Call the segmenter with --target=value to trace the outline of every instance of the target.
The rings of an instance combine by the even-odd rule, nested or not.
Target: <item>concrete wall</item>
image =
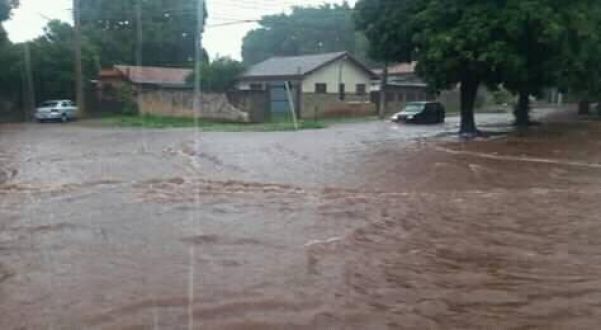
[[[395,113],[401,111],[406,103],[410,102],[431,100],[435,98],[428,94],[427,88],[423,87],[401,86],[388,86],[386,93],[386,113]],[[379,91],[372,94],[372,101],[377,104],[379,104]]]
[[[192,118],[195,116],[193,91],[188,90],[156,89],[158,90],[150,90],[140,91],[137,98],[140,114],[145,114],[176,117],[187,117]],[[199,118],[243,122],[248,122],[250,118],[248,113],[241,110],[230,104],[227,98],[224,94],[203,94],[200,103],[200,111],[198,114]]]
[[[323,83],[327,84],[327,94],[338,94],[339,84],[341,82],[345,84],[345,90],[347,94],[354,94],[357,92],[356,87],[357,84],[363,84],[366,86],[366,90],[368,91],[371,83],[371,76],[363,70],[358,67],[354,62],[346,59],[341,59],[322,68],[306,77],[303,82],[302,89],[304,93],[315,93],[315,85],[318,83]]]
[[[370,101],[369,95],[360,96],[356,95],[347,95],[343,101],[339,100],[338,94],[325,94],[303,93],[301,97],[301,110],[300,117],[304,119],[313,119],[337,117],[370,116],[376,114],[376,105]]]
[[[429,94],[427,88],[423,87],[397,86],[388,86],[387,95],[387,106],[386,113],[390,114],[398,112],[402,110],[406,103],[416,101],[436,100],[442,103],[448,112],[459,112],[460,108],[460,93],[459,88],[450,89],[441,91],[438,96]],[[494,100],[491,92],[486,87],[480,86],[476,100],[476,109],[487,109],[494,105]],[[371,99],[377,106],[379,103],[379,91],[372,92]]]

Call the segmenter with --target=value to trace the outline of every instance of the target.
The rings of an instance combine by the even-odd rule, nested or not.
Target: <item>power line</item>
[[[212,28],[219,27],[236,25],[254,23],[259,22],[259,20],[238,20],[240,21],[235,21],[223,23],[212,24],[205,26],[208,28]]]

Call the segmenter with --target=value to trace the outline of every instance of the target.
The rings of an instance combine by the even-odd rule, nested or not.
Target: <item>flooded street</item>
[[[458,142],[445,134],[456,131],[457,117],[444,126],[403,126],[381,122],[347,124],[316,131],[265,133],[197,133],[191,129],[154,130],[87,127],[83,124],[55,125],[2,125],[0,129],[0,329],[540,329],[593,329],[601,319],[601,225],[599,213],[601,194],[601,122],[580,120],[559,111],[547,116],[545,125],[525,133],[466,143]],[[491,113],[478,119],[485,129],[505,130],[512,117]]]

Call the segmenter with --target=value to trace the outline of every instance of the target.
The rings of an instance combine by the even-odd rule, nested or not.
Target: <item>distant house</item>
[[[408,102],[428,100],[434,97],[429,91],[428,86],[423,80],[419,78],[415,72],[416,62],[411,63],[400,63],[388,67],[388,77],[386,91],[386,97],[387,107],[390,112],[396,111]],[[372,90],[378,97],[381,90],[381,81],[383,73],[383,69],[375,69],[374,72],[378,75],[378,79],[372,82]]]
[[[192,86],[187,80],[194,70],[186,68],[146,67],[116,65],[112,68],[101,70],[96,81],[96,107],[103,111],[119,112],[128,104],[134,103],[139,113],[164,116],[193,118],[197,116],[201,118],[234,121],[249,121],[249,113],[232,105],[225,94],[219,94],[203,93],[200,99],[199,107],[195,107],[195,99]]]
[[[287,57],[274,57],[251,67],[238,78],[236,85],[238,90],[265,91],[268,95],[271,115],[289,113],[291,100],[298,115],[303,118],[313,118],[338,115],[357,115],[375,112],[375,107],[370,101],[369,90],[371,83],[377,76],[366,66],[347,52],[332,53]]]

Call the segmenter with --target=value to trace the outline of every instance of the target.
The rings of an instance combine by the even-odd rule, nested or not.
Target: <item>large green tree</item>
[[[529,113],[530,109],[530,95],[538,96],[542,92],[542,88],[556,85],[558,81],[560,68],[564,58],[561,53],[565,46],[561,40],[565,30],[565,22],[566,2],[551,0],[508,0],[503,11],[499,14],[503,16],[503,36],[509,48],[505,50],[505,57],[500,73],[500,79],[504,86],[518,96],[518,101],[514,112],[516,125],[524,127],[532,124]]]
[[[10,11],[17,6],[18,6],[18,0],[0,0],[0,22],[4,21],[10,17]]]
[[[286,56],[341,51],[349,51],[360,59],[367,60],[368,45],[365,36],[355,31],[352,15],[352,9],[346,2],[340,5],[325,4],[317,7],[295,7],[290,14],[271,15],[263,17],[259,23],[260,27],[249,32],[243,40],[242,53],[243,60],[247,64],[254,64],[273,56]]]
[[[6,33],[1,24],[4,21],[10,18],[10,11],[18,5],[18,1],[14,0],[0,0],[0,115],[5,116],[5,112],[9,110],[18,98],[20,75],[18,69],[16,69],[15,64],[18,58],[15,50],[8,39]]]
[[[193,66],[195,55],[195,42],[198,32],[198,19],[197,10],[198,0],[118,0],[81,0],[81,19],[83,32],[98,49],[100,64],[105,67],[117,64],[140,64],[150,66]]]
[[[75,98],[74,63],[74,30],[72,26],[66,23],[55,20],[49,22],[44,29],[44,34],[28,43],[31,55],[31,71],[37,100],[57,98]],[[88,40],[84,38],[82,44],[82,62],[84,70],[84,80],[88,81],[97,75],[98,69],[96,49]]]
[[[587,5],[594,4],[594,0],[574,0],[569,2],[557,0],[457,0],[453,1],[439,0],[401,0],[393,2],[386,0],[359,0],[356,9],[357,28],[365,32],[371,43],[375,56],[394,61],[418,61],[417,72],[435,88],[439,89],[459,84],[461,93],[461,134],[474,135],[478,133],[474,118],[474,102],[478,88],[482,83],[494,88],[500,85],[519,95],[519,101],[515,112],[517,125],[529,125],[529,96],[538,94],[542,88],[557,83],[564,62],[571,63],[572,52],[565,50],[574,47],[568,42],[562,42],[565,38],[568,13],[572,12],[589,17],[594,15],[587,11]],[[576,36],[571,42],[579,43],[580,37]]]
[[[564,25],[566,29],[562,39],[562,47],[560,51],[561,61],[560,87],[565,91],[569,92],[570,96],[579,99],[580,112],[587,115],[590,101],[601,101],[601,67],[599,63],[599,55],[601,51],[601,2],[590,0],[579,2],[570,7],[565,16]]]
[[[365,33],[373,46],[372,50],[374,55],[392,62],[397,61],[401,62],[418,61],[417,72],[434,88],[439,89],[451,87],[460,84],[461,104],[461,134],[472,136],[478,133],[474,116],[474,107],[478,89],[481,84],[496,84],[497,77],[495,73],[504,59],[507,43],[499,36],[502,17],[499,13],[503,6],[503,2],[495,0],[482,0],[478,1],[466,0],[449,1],[441,0],[401,0],[397,1],[381,0],[360,0],[356,6],[356,17],[357,27]]]
[[[0,51],[4,47],[6,47],[8,43],[7,35],[1,23],[6,20],[10,18],[10,14],[12,9],[19,5],[18,0],[0,0]]]

